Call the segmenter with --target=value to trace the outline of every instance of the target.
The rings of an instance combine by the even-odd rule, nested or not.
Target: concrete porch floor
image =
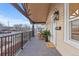
[[[57,51],[55,47],[53,48],[49,48],[45,45],[48,43],[44,42],[46,41],[40,40],[37,38],[32,38],[30,42],[28,42],[28,45],[27,43],[22,51],[21,49],[21,52],[16,56],[61,56],[61,54]]]

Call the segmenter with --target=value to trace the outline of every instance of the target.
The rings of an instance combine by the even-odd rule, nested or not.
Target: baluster
[[[3,40],[1,36],[1,56],[3,56]]]
[[[23,49],[23,33],[21,33],[21,49]]]
[[[5,37],[5,57],[6,55],[6,35]]]
[[[15,34],[15,55],[16,53],[16,47],[17,49],[16,44],[16,35],[18,34]]]
[[[10,41],[9,40],[9,35],[8,38],[8,57],[9,55],[9,45]]]
[[[11,36],[11,57],[12,55],[12,34]]]
[[[15,44],[14,43],[14,34],[13,37],[13,56],[14,54],[14,48]]]

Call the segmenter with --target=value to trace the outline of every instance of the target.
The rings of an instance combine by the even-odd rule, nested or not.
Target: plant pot
[[[40,40],[44,40],[44,38],[42,34],[40,38],[42,39]]]
[[[45,38],[45,42],[49,42],[47,35]]]

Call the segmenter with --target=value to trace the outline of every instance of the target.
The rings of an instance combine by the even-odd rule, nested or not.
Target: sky
[[[0,23],[4,24],[4,25],[8,26],[8,22],[10,27],[11,26],[12,26],[16,24],[24,24],[25,26],[25,24],[29,26],[31,25],[28,19],[24,16],[15,8],[10,4],[6,3],[0,3]]]

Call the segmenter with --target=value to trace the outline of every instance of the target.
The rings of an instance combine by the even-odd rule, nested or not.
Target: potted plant
[[[45,30],[42,32],[41,33],[45,39],[46,43],[47,42],[49,41],[48,38],[50,35],[50,31],[49,30]]]

